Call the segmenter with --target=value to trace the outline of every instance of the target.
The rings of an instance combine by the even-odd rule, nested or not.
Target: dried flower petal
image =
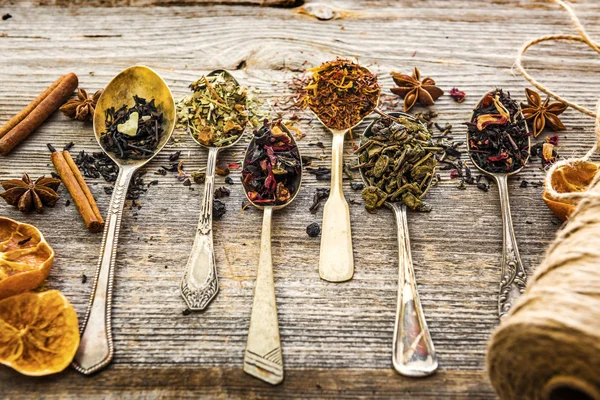
[[[558,144],[559,139],[558,135],[554,135],[546,137],[545,141],[552,144],[555,146],[559,145]]]
[[[465,92],[460,90],[459,89],[455,87],[456,88],[452,88],[449,93],[450,95],[456,102],[461,103],[464,101],[467,96]]]
[[[477,129],[482,132],[485,127],[492,125],[505,125],[509,122],[507,118],[499,114],[487,114],[485,115],[481,115],[477,117]]]
[[[553,163],[556,162],[556,158],[554,154],[554,147],[555,147],[552,143],[546,142],[547,143],[543,143],[542,149],[542,153],[543,165],[545,166]]]

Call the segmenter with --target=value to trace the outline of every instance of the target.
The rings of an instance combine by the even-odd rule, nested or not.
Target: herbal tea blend
[[[301,101],[304,107],[308,107],[316,114],[326,127],[337,130],[346,130],[357,124],[375,109],[379,98],[380,88],[375,75],[371,73],[368,69],[343,58],[324,63],[320,66],[307,70],[313,73],[312,80],[304,89],[305,94]]]
[[[466,124],[468,128],[469,151],[474,162],[483,170],[494,173],[505,173],[517,170],[524,166],[529,156],[529,133],[526,127],[525,119],[521,113],[517,102],[511,99],[509,93],[505,93],[500,89],[485,96],[475,110],[471,122]]]
[[[281,127],[281,120],[272,125],[265,120],[264,126],[254,131],[254,137],[247,152],[242,173],[243,183],[249,198],[253,203],[261,205],[281,205],[287,203],[293,196],[298,189],[300,183],[301,163],[298,151],[294,142]]]
[[[204,76],[190,85],[193,94],[181,100],[177,105],[178,125],[189,129],[193,135],[202,145],[219,147],[228,145],[236,141],[243,132],[248,121],[247,98],[247,89],[239,85],[231,75],[224,71],[216,75]]]
[[[365,135],[365,141],[356,151],[359,155],[359,167],[368,185],[362,192],[366,207],[369,212],[374,212],[386,202],[396,202],[400,201],[413,210],[430,211],[430,207],[421,200],[436,179],[435,170],[437,163],[435,153],[444,149],[435,145],[431,138],[431,132],[423,125],[403,117],[393,119],[384,117],[375,122],[370,130]]]
[[[163,123],[163,114],[157,110],[153,99],[149,101],[137,96],[133,96],[135,104],[132,108],[124,105],[116,111],[114,107],[105,110],[106,130],[100,134],[100,141],[105,149],[115,154],[120,159],[145,159],[151,157],[155,152],[164,134]]]

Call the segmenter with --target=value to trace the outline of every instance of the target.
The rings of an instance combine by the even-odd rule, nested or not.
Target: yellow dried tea
[[[178,126],[190,130],[200,143],[206,146],[222,147],[235,142],[243,132],[249,118],[247,107],[247,89],[239,85],[229,73],[224,71],[214,75],[204,76],[190,85],[193,93],[180,101],[177,105]]]

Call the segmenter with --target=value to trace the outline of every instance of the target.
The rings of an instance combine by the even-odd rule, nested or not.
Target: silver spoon
[[[205,309],[218,292],[219,288],[213,246],[212,221],[214,181],[217,158],[219,151],[233,146],[238,143],[244,135],[244,130],[236,140],[225,146],[218,147],[205,145],[199,141],[191,130],[190,135],[198,145],[209,150],[207,164],[204,189],[199,221],[192,249],[180,287],[181,294],[190,310],[201,310]],[[239,87],[239,82],[226,70],[213,70],[208,76],[223,74],[228,78],[233,80]]]
[[[349,207],[343,193],[343,155],[345,134],[360,124],[364,117],[354,125],[342,130],[332,129],[323,122],[315,112],[311,110],[315,116],[333,135],[332,146],[332,159],[330,193],[323,209],[323,216],[320,251],[319,272],[321,279],[331,282],[343,282],[352,279],[354,271],[354,264],[350,217]],[[367,70],[368,68],[360,66]],[[378,98],[375,104],[379,102]],[[365,114],[367,116],[370,112]]]
[[[402,201],[392,202],[387,201],[383,203],[394,212],[397,228],[399,263],[399,279],[396,316],[393,339],[393,349],[392,359],[395,370],[402,375],[412,377],[421,377],[433,374],[438,366],[438,360],[425,318],[418,294],[411,253],[407,217],[407,207]],[[420,123],[411,115],[401,112],[395,112],[386,114],[394,118],[403,117],[415,122]],[[365,130],[363,134],[363,142],[371,135],[371,129],[378,120],[374,120]],[[364,185],[370,186],[364,174],[364,168],[359,168]]]
[[[473,158],[470,143],[469,136],[467,133],[467,148],[472,162],[479,170],[495,179],[499,190],[503,229],[503,252],[501,264],[501,279],[499,292],[498,307],[499,318],[503,318],[526,287],[526,274],[519,253],[516,239],[513,227],[509,198],[507,182],[508,176],[514,175],[521,171],[526,164],[529,158],[529,152],[527,158],[521,167],[514,171],[506,173],[494,173],[486,170],[477,164]],[[528,128],[524,118],[521,118],[522,126],[528,133]],[[488,94],[496,93],[496,91],[491,91],[483,97],[478,103],[476,109],[479,105]],[[528,135],[528,150],[531,146],[531,137]],[[518,115],[523,116],[520,107],[517,102],[519,109]],[[474,118],[474,112],[471,118],[471,123]]]
[[[302,162],[299,156],[300,169],[296,191],[286,203],[273,206],[266,206],[253,202],[249,197],[245,186],[244,192],[249,202],[255,207],[264,211],[261,239],[260,255],[253,303],[244,360],[244,371],[249,374],[268,383],[275,385],[282,382],[284,375],[282,354],[277,313],[274,284],[271,247],[271,223],[273,211],[282,209],[291,203],[296,197],[300,190],[302,178]],[[294,138],[284,124],[280,124],[283,131],[290,137],[291,141],[295,144]],[[246,150],[244,158],[244,168],[246,164],[248,150],[253,148],[254,137]],[[296,148],[300,157],[299,151],[297,147]]]
[[[119,167],[119,172],[107,213],[99,261],[92,292],[81,330],[81,341],[72,366],[81,373],[89,375],[105,367],[111,362],[114,351],[111,328],[112,291],[116,254],[123,209],[130,180],[138,169],[147,163],[165,146],[173,131],[175,123],[175,106],[172,94],[168,86],[156,72],[146,66],[135,66],[126,69],[113,78],[106,88],[98,101],[94,117],[94,130],[96,139],[103,150]],[[163,124],[164,134],[154,154],[142,160],[121,159],[104,149],[100,139],[100,134],[105,131],[105,110],[111,107],[119,108],[124,104],[132,105],[134,95],[148,99],[154,99],[158,110],[163,113]]]

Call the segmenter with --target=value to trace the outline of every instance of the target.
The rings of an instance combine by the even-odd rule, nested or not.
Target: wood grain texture
[[[243,197],[239,170],[231,172],[234,179],[226,215],[214,224],[214,246],[221,291],[205,313],[181,315],[185,305],[179,294],[179,283],[190,251],[199,214],[201,186],[184,187],[172,176],[152,175],[172,151],[181,150],[187,172],[205,166],[207,154],[182,132],[176,132],[177,144],[169,146],[146,167],[146,181],[159,180],[141,199],[142,209],[126,205],[117,259],[113,320],[116,354],[113,368],[90,379],[69,372],[39,381],[18,377],[6,368],[0,369],[1,386],[13,398],[26,397],[26,388],[43,388],[50,397],[77,397],[78,392],[96,396],[161,398],[187,395],[212,398],[235,396],[247,389],[252,397],[350,397],[457,398],[494,398],[484,373],[486,341],[497,324],[497,300],[501,246],[501,220],[498,194],[494,186],[487,194],[471,186],[462,192],[444,171],[441,182],[428,196],[433,212],[408,214],[412,249],[420,296],[440,361],[440,373],[429,380],[404,380],[391,371],[391,347],[396,301],[398,265],[393,214],[387,210],[368,215],[362,205],[350,205],[356,270],[354,280],[339,285],[318,280],[319,239],[305,235],[305,226],[322,218],[322,208],[314,215],[308,211],[316,188],[329,186],[308,173],[296,202],[273,216],[273,258],[278,311],[287,379],[280,388],[270,388],[241,372],[259,251],[261,212],[252,208],[240,213]],[[81,86],[92,92],[106,85],[115,74],[134,63],[146,64],[160,73],[178,98],[187,93],[189,83],[214,68],[228,68],[244,84],[258,88],[271,105],[286,92],[286,83],[298,70],[338,56],[354,57],[377,72],[386,93],[392,85],[390,70],[409,71],[416,65],[448,92],[454,85],[469,94],[465,103],[457,104],[446,94],[431,108],[440,114],[440,123],[453,122],[457,139],[465,136],[464,122],[481,95],[496,86],[510,90],[516,98],[524,100],[525,81],[511,69],[517,49],[527,40],[543,34],[574,32],[563,12],[546,1],[506,0],[485,3],[474,0],[335,1],[337,19],[320,21],[295,9],[219,5],[168,7],[38,7],[35,3],[15,4],[0,0],[0,14],[9,13],[14,17],[0,23],[0,124],[6,121],[59,76],[70,71],[78,73]],[[37,225],[58,254],[46,285],[63,291],[83,317],[92,285],[91,279],[82,284],[81,275],[94,276],[101,236],[87,233],[74,205],[64,206],[69,194],[62,188],[60,202],[42,215],[26,214],[0,203],[0,214]],[[532,50],[525,60],[535,76],[568,98],[592,108],[598,98],[600,63],[584,46],[561,44]],[[519,188],[519,178],[540,183],[544,175],[537,160],[509,182],[515,229],[526,271],[531,276],[559,225],[541,199],[542,187]],[[73,150],[99,151],[90,126],[56,114],[8,157],[0,159],[0,180],[19,177],[26,170],[34,177],[53,171],[46,144],[77,143]],[[581,155],[594,143],[593,120],[567,109],[563,119],[569,130],[560,134],[560,151],[563,156]],[[315,165],[328,166],[331,137],[309,113],[299,113],[299,127],[309,135],[298,142],[303,155],[327,156]],[[600,36],[600,3],[588,0],[576,2],[575,7],[593,37]],[[89,180],[103,214],[110,203],[103,180]],[[247,139],[221,155],[222,162],[241,162]],[[346,199],[361,201],[360,194],[344,182]],[[327,394],[314,386],[318,379],[327,379]],[[323,141],[327,151],[308,144]],[[394,109],[388,100],[383,108]],[[371,393],[379,387],[386,393]]]
[[[31,3],[42,6],[81,7],[79,6],[110,7],[136,7],[159,6],[169,6],[173,5],[182,6],[191,6],[200,5],[204,6],[221,5],[235,5],[250,6],[273,7],[293,7],[298,5],[303,2],[296,0],[38,0]]]
[[[34,380],[24,377],[13,371],[0,375],[2,387],[9,387],[8,391],[3,391],[3,398],[12,398],[26,392],[29,396],[50,399],[59,398],[59,394],[89,399],[105,398],[118,399],[137,397],[143,392],[149,398],[170,398],[253,399],[288,399],[293,392],[295,398],[341,399],[364,398],[390,399],[412,397],[425,400],[432,399],[485,400],[495,398],[492,390],[477,384],[486,377],[480,371],[444,371],[423,380],[404,378],[389,370],[377,369],[372,370],[358,369],[309,369],[288,371],[285,384],[275,387],[251,379],[238,368],[178,367],[167,367],[161,368],[139,367],[133,370],[122,366],[111,366],[102,373],[88,378],[83,378],[74,371],[68,371],[57,377]],[[106,387],[110,387],[110,394],[107,395]]]

